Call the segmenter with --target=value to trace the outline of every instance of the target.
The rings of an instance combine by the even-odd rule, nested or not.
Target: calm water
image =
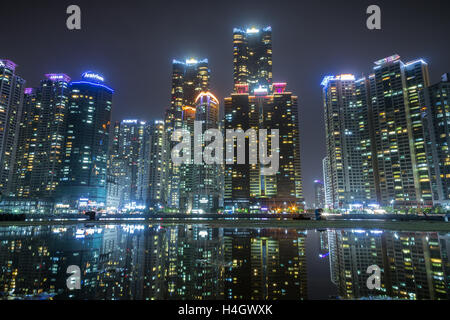
[[[0,298],[45,299],[51,297],[55,299],[335,299],[384,298],[407,299],[450,299],[450,234],[433,232],[407,232],[352,230],[301,230],[289,229],[213,228],[203,225],[182,225],[169,227],[141,225],[78,225],[64,226],[0,227]],[[79,266],[81,273],[81,290],[67,290],[66,280],[70,276],[66,272],[69,265]],[[367,268],[372,264],[381,268],[381,289],[367,288]]]

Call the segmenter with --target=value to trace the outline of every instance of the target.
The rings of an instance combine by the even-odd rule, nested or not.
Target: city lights
[[[19,6],[13,1],[2,2],[0,78],[0,300],[51,300],[51,306],[59,301],[112,300],[140,300],[153,317],[161,304],[163,317],[218,319],[251,315],[285,320],[300,313],[306,300],[347,300],[356,305],[360,300],[450,300],[450,72],[448,55],[449,5],[381,3],[377,5],[349,5],[326,0],[322,3],[260,1],[253,3],[127,3],[98,5],[89,0],[73,6]],[[338,310],[339,301],[330,308],[321,308],[315,313],[349,314]],[[112,301],[109,308],[100,308],[102,319],[118,305]],[[168,300],[163,304],[147,303],[151,300]],[[82,315],[88,312],[67,307]]]

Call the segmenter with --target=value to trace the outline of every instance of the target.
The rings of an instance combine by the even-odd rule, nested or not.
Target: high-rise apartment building
[[[15,72],[17,65],[12,61],[4,59],[0,59],[0,192],[4,195],[10,195],[13,181],[15,156],[19,132],[20,118],[22,110],[25,80],[18,76]]]
[[[169,208],[185,211],[189,209],[187,204],[190,202],[186,199],[190,194],[191,181],[188,179],[191,175],[186,172],[192,167],[189,165],[177,166],[172,163],[171,156],[171,150],[178,143],[171,140],[174,130],[185,128],[186,130],[190,122],[194,120],[195,116],[195,102],[197,97],[200,93],[209,91],[209,84],[210,72],[207,59],[199,60],[193,59],[189,59],[184,62],[173,59],[171,102],[170,107],[166,110],[165,121],[165,133],[166,157],[165,162],[167,175],[166,198],[166,203]]]
[[[107,184],[107,207],[116,209],[117,210],[123,209],[125,203],[126,195],[125,189],[129,190],[127,183],[131,175],[130,168],[127,164],[126,160],[121,156],[120,147],[120,132],[121,122],[116,120],[111,128],[110,139],[109,157],[107,167],[107,173],[108,177]]]
[[[245,147],[245,164],[238,163],[236,156],[232,159],[226,159],[224,174],[225,184],[224,189],[224,204],[225,210],[233,212],[269,211],[276,212],[287,211],[296,212],[299,207],[304,205],[301,175],[298,108],[296,96],[286,90],[286,83],[272,83],[272,30],[269,26],[261,29],[253,28],[245,29],[235,28],[233,32],[234,90],[230,97],[225,98],[224,130],[241,130],[245,132],[244,144],[239,139],[226,135],[226,148],[232,147],[236,155],[236,147]],[[255,140],[259,143],[259,137],[260,129],[267,129],[267,149],[271,149],[272,130],[279,130],[279,145],[277,149],[279,157],[279,166],[274,175],[263,174],[267,165],[263,163],[256,144],[250,142]],[[257,163],[250,163],[250,155],[256,155]]]
[[[110,125],[113,90],[104,84],[104,79],[101,75],[91,72],[84,72],[81,81],[71,82],[69,86],[70,94],[68,110],[66,138],[64,149],[64,159],[59,199],[64,203],[68,203],[74,207],[83,208],[95,207],[102,208],[106,206],[107,169],[109,142],[109,129]]]
[[[13,178],[13,184],[12,191],[17,198],[29,198],[34,192],[31,185],[31,177],[33,173],[34,161],[38,141],[38,129],[40,122],[40,107],[39,98],[37,90],[33,88],[25,88],[22,113],[20,121],[19,136],[17,144],[16,157],[16,161]]]
[[[235,157],[232,164],[225,163],[225,209],[231,211],[248,211],[253,209],[257,211],[296,211],[298,207],[303,205],[303,195],[301,175],[298,112],[297,97],[290,92],[286,91],[286,83],[273,83],[268,90],[263,88],[255,90],[254,94],[249,93],[247,84],[238,84],[235,92],[225,99],[225,130],[235,130],[240,129],[245,132],[252,128],[258,137],[260,129],[279,130],[279,167],[275,175],[263,175],[261,171],[262,167],[259,155],[255,164],[249,164],[249,153],[257,154],[258,150],[250,150],[253,146],[245,141],[245,153],[247,161],[245,164],[238,164]],[[235,148],[240,144],[239,140],[226,136],[226,145]]]
[[[425,97],[426,100],[425,123],[427,135],[427,148],[429,160],[430,171],[432,174],[432,179],[433,199],[435,203],[448,206],[450,203],[450,152],[449,148],[450,144],[450,75],[444,74],[440,82],[426,88]]]
[[[123,205],[126,207],[134,207],[137,205],[141,205],[142,200],[140,192],[142,186],[139,174],[140,169],[144,160],[142,157],[142,149],[144,142],[144,134],[146,122],[134,119],[127,119],[120,122],[119,142],[119,158],[124,161],[122,162],[123,167],[121,168],[126,174],[121,175],[123,179],[119,180],[122,185],[123,199]]]
[[[55,195],[61,178],[61,171],[64,155],[64,146],[66,130],[69,95],[69,87],[70,77],[65,74],[46,74],[39,87],[31,90],[27,90],[20,124],[21,128],[19,135],[18,151],[16,156],[15,181],[14,192],[16,196],[25,198],[30,197],[42,199],[50,199]]]
[[[143,205],[152,210],[160,210],[164,207],[165,191],[165,183],[166,179],[164,162],[166,150],[164,146],[164,134],[165,132],[164,121],[160,120],[148,121],[144,130],[144,138],[143,145],[141,149],[141,166],[139,174],[140,178],[140,192]]]
[[[401,207],[420,207],[433,205],[431,182],[433,175],[433,166],[428,165],[430,157],[426,149],[427,126],[423,119],[425,103],[425,88],[429,85],[428,66],[422,59],[403,63],[397,54],[374,62],[373,74],[357,80],[353,75],[327,76],[322,81],[325,112],[325,126],[327,146],[327,172],[329,176],[331,197],[330,202],[333,208],[347,208],[353,205],[363,206],[375,203],[386,206]]]
[[[329,172],[330,168],[329,164],[328,157],[325,157],[322,161],[323,178],[324,186],[325,201],[324,202],[324,208],[332,208],[333,204],[332,199],[332,194],[331,185],[332,187],[331,180],[331,173]]]
[[[209,213],[217,211],[222,194],[220,179],[223,178],[222,173],[223,163],[208,163],[207,159],[203,159],[201,164],[194,164],[192,174],[192,188],[193,200],[192,209],[196,212],[200,213],[205,212]],[[214,129],[219,130],[219,101],[211,92],[202,92],[196,99],[195,120],[199,125],[201,122],[201,135],[194,136],[194,147],[196,143],[204,149],[210,142],[205,140],[205,132],[210,129]]]
[[[369,131],[368,112],[366,98],[364,94],[364,80],[355,81],[355,76],[350,74],[344,74],[336,76],[326,76],[322,82],[323,90],[327,158],[330,187],[329,188],[330,205],[334,208],[347,207],[351,205],[361,205],[377,200],[373,187],[374,185],[373,172],[367,168],[367,158],[371,160],[370,140],[368,136]]]
[[[319,209],[317,208],[322,208],[322,210],[325,206],[325,190],[324,185],[321,180],[315,180],[314,183],[314,194],[315,198],[314,203],[314,208]]]
[[[422,119],[422,109],[424,105],[424,89],[429,86],[428,65],[422,60],[417,60],[403,64],[398,55],[394,55],[375,62],[373,89],[371,93],[373,113],[373,126],[375,141],[376,154],[374,158],[378,172],[380,195],[380,204],[389,205],[392,201],[394,206],[419,206],[432,204],[432,197],[429,170],[425,148],[425,134]]]

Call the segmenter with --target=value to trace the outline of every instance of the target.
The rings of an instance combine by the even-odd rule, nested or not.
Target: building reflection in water
[[[399,232],[355,230],[327,230],[330,253],[330,262],[331,280],[338,288],[340,298],[348,298],[389,297],[397,299],[450,299],[450,264],[449,260],[450,246],[450,235],[433,232]],[[370,274],[365,273],[370,265],[378,265],[381,270],[381,290],[369,290],[367,286],[367,279]]]
[[[308,232],[303,230],[287,229],[236,229],[212,228],[205,225],[156,226],[140,225],[81,225],[58,227],[51,226],[13,227],[0,227],[0,298],[67,299],[208,299],[289,299],[296,300],[308,298],[306,249]],[[320,232],[319,256],[329,260],[331,280],[337,286],[340,298],[361,298],[377,296],[407,299],[449,299],[450,255],[449,235],[435,233],[391,232],[356,230],[326,230]],[[367,277],[366,268],[374,263],[382,269],[382,286],[380,290],[369,290],[366,285]],[[80,290],[69,291],[66,286],[68,265],[80,266],[82,283]]]

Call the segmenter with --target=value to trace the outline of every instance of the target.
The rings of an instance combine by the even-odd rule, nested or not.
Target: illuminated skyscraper
[[[140,175],[139,192],[140,196],[143,201],[143,205],[154,210],[161,210],[164,204],[163,202],[165,193],[164,184],[166,178],[164,162],[165,157],[164,136],[165,129],[164,126],[164,121],[160,120],[147,122],[144,131],[144,139],[141,151]]]
[[[50,198],[54,196],[61,178],[61,171],[64,155],[64,144],[66,132],[70,77],[65,74],[45,74],[46,79],[42,80],[39,87],[31,92],[27,91],[22,118],[19,138],[22,145],[18,146],[19,150],[16,163],[17,184],[15,186],[15,195],[21,197]]]
[[[245,30],[240,28],[233,29],[234,61],[234,86],[246,84],[249,88],[249,93],[253,94],[255,89],[262,87],[268,89],[272,82],[272,28],[268,26],[262,29],[250,28]]]
[[[194,164],[193,172],[193,210],[200,213],[205,212],[211,213],[217,211],[222,193],[220,179],[223,179],[223,171],[222,173],[223,164],[207,163],[204,158],[201,164]],[[202,92],[196,100],[195,120],[199,123],[201,120],[201,132],[204,133],[210,129],[219,129],[219,101],[214,95],[209,92]],[[203,148],[211,142],[205,141],[205,137],[204,134],[193,137],[198,140],[193,142],[196,143]]]
[[[25,80],[15,74],[16,65],[13,61],[0,59],[0,192],[4,195],[9,195],[12,188],[16,148],[18,139],[20,120],[22,110]]]
[[[373,112],[373,120],[376,154],[374,158],[378,173],[380,193],[380,202],[385,205],[389,205],[392,200],[394,206],[409,206],[432,205],[432,197],[429,170],[425,148],[425,133],[422,118],[424,103],[424,88],[429,86],[428,65],[422,60],[417,60],[403,64],[398,55],[394,55],[375,62],[373,85],[371,96]]]
[[[110,138],[110,146],[108,164],[107,168],[108,174],[107,186],[108,192],[107,206],[111,211],[114,207],[117,209],[121,209],[124,207],[126,195],[125,189],[130,190],[127,185],[127,181],[131,175],[129,167],[125,159],[121,156],[120,147],[120,133],[121,121],[115,121],[113,126],[112,126]]]
[[[181,166],[174,166],[171,157],[171,150],[178,143],[171,141],[174,130],[183,128],[183,124],[186,126],[185,118],[189,118],[189,114],[193,111],[195,116],[195,98],[202,92],[207,92],[209,89],[209,84],[210,72],[207,59],[201,60],[189,59],[184,62],[173,60],[172,86],[171,97],[171,106],[166,110],[165,121],[165,133],[166,157],[165,161],[167,176],[168,177],[166,186],[167,194],[167,206],[176,210],[186,210],[185,202],[180,204],[180,197],[187,194],[187,190],[182,189],[186,187],[189,188],[189,181],[182,181],[182,176],[187,177],[186,173],[181,172]],[[184,207],[180,209],[181,204]]]
[[[60,201],[68,203],[74,207],[83,208],[87,206],[100,208],[104,207],[106,202],[107,168],[109,140],[109,129],[110,125],[113,90],[104,84],[104,78],[92,72],[85,72],[81,81],[71,82],[69,86],[70,94],[67,123],[67,127],[62,178],[59,196]]]
[[[286,83],[275,83],[268,89],[256,89],[254,95],[249,93],[247,85],[237,85],[236,92],[225,98],[225,130],[234,130],[241,129],[245,132],[249,129],[254,129],[257,135],[260,129],[279,130],[279,167],[275,175],[261,175],[262,166],[259,155],[256,164],[237,164],[235,157],[234,164],[225,164],[225,196],[224,200],[226,210],[236,211],[263,210],[296,211],[303,203],[300,157],[299,124],[297,98],[290,92],[286,91]],[[245,142],[245,151],[247,162],[251,153],[256,154],[257,150],[250,150],[249,144]],[[233,145],[235,149],[239,141],[227,136],[227,145]]]
[[[357,81],[353,75],[345,75],[326,77],[323,82],[327,146],[328,170],[332,187],[332,202],[334,208],[346,207],[352,204],[361,204],[375,202],[385,206],[391,205],[397,207],[417,207],[425,205],[432,205],[431,179],[433,175],[425,147],[426,143],[427,126],[423,121],[425,102],[424,90],[429,85],[428,65],[422,60],[403,63],[397,54],[375,62],[374,73]]]
[[[38,139],[38,128],[40,121],[40,117],[39,113],[40,107],[38,100],[37,90],[32,88],[26,88],[25,91],[23,105],[23,109],[21,115],[19,134],[19,138],[17,144],[16,161],[13,178],[13,186],[12,190],[16,197],[23,198],[29,197],[32,191],[31,186],[31,177],[33,170],[34,161]]]
[[[331,180],[331,173],[329,172],[330,168],[329,164],[328,157],[325,157],[322,162],[323,175],[324,187],[325,200],[324,204],[324,208],[331,208],[333,205],[332,199]]]
[[[123,160],[123,169],[127,174],[122,175],[124,179],[119,180],[122,185],[123,201],[122,205],[126,207],[134,207],[137,205],[141,205],[142,200],[140,192],[142,186],[139,179],[139,171],[144,160],[141,153],[144,141],[145,121],[127,119],[121,121],[119,135],[119,158]]]
[[[191,146],[190,151],[190,155],[187,163],[185,162],[177,166],[180,178],[178,188],[179,202],[179,206],[178,208],[181,212],[190,213],[192,209],[193,201],[193,196],[194,180],[193,182],[195,168],[193,159],[194,151],[194,125],[196,113],[196,109],[195,106],[183,106],[182,121],[182,128],[189,133]]]
[[[363,167],[367,161],[367,157],[371,160],[371,149],[365,152],[367,140],[371,140],[365,136],[369,133],[366,97],[360,98],[358,94],[362,95],[360,85],[363,80],[355,81],[355,76],[348,74],[335,76],[326,76],[322,82],[324,104],[326,141],[328,182],[330,183],[328,188],[330,201],[329,205],[335,208],[347,207],[351,205],[362,205],[376,200],[375,192],[370,190],[374,184],[374,177],[373,172],[367,172]]]
[[[324,184],[319,180],[315,180],[314,183],[314,196],[315,194],[314,208],[322,208],[322,210],[325,206],[325,193]]]
[[[450,74],[444,74],[440,82],[431,86],[426,89],[425,97],[426,101],[425,122],[427,137],[427,146],[430,169],[432,173],[433,196],[434,202],[446,205],[450,205],[450,134]]]

